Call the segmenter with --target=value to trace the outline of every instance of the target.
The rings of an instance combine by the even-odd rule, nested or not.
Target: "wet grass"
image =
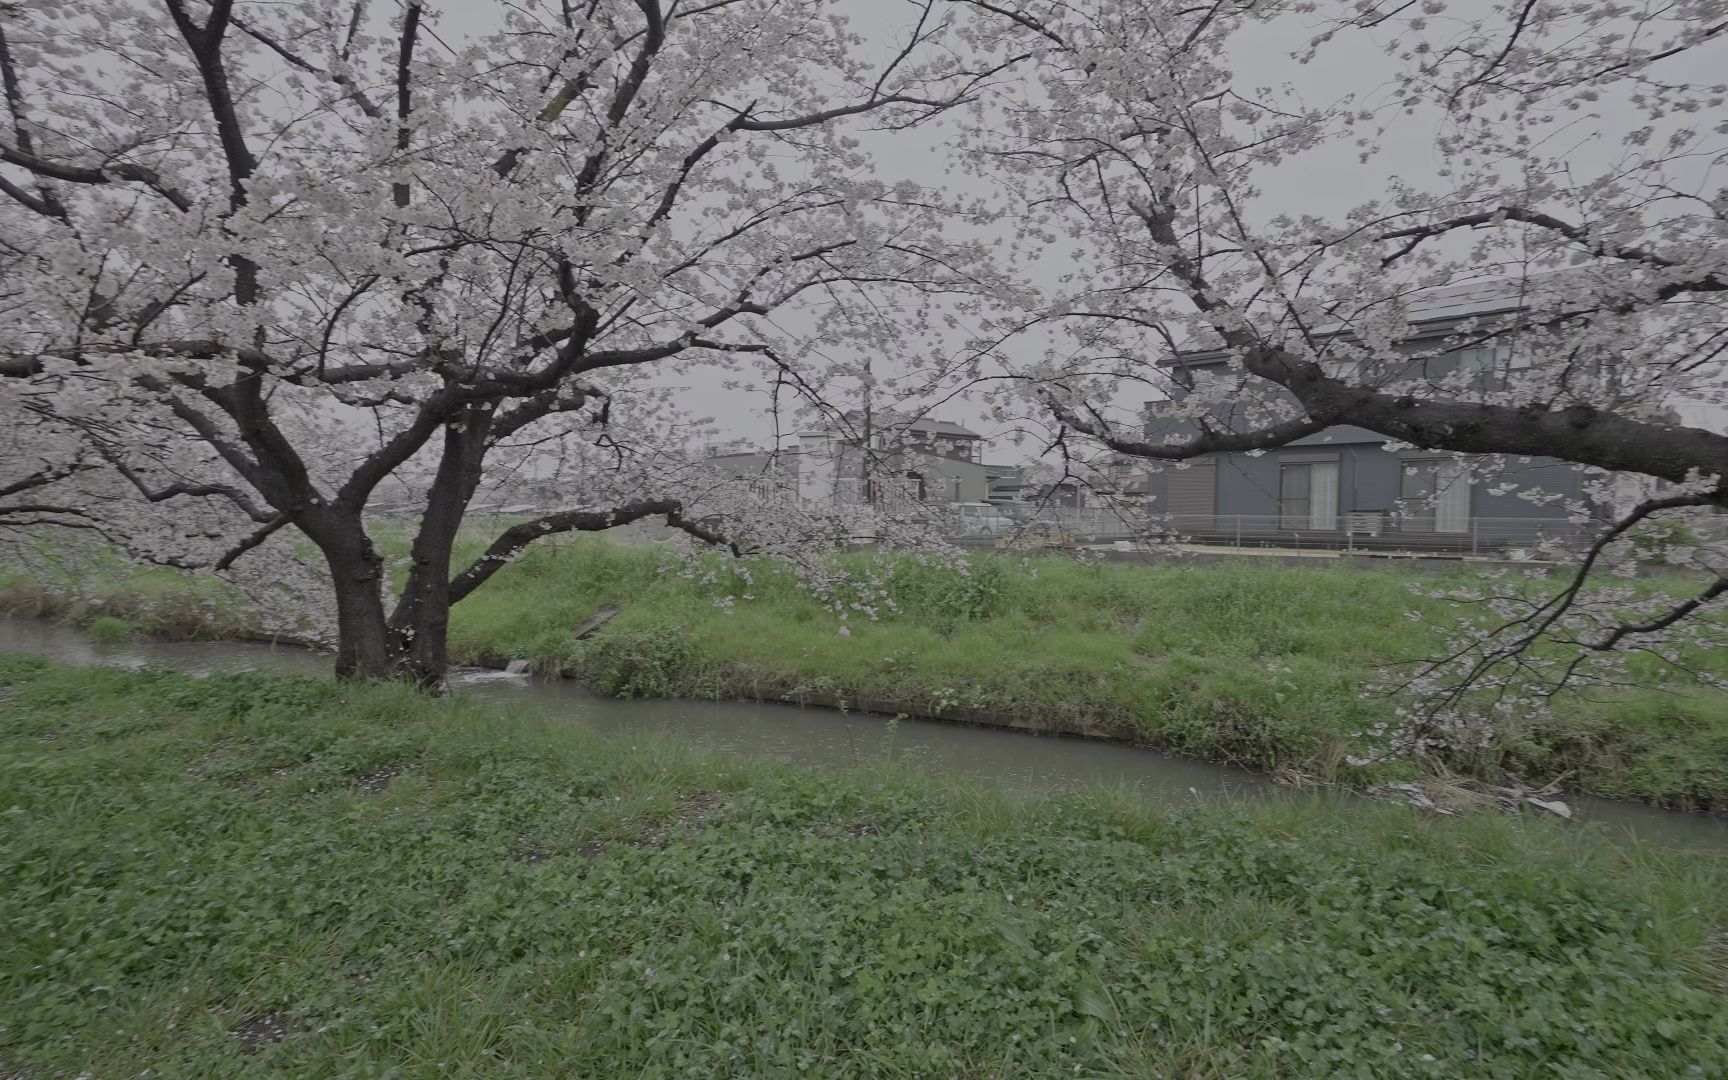
[[[135,633],[168,640],[214,640],[248,636],[253,632],[237,596],[215,579],[168,568],[138,567],[115,557],[93,557],[93,565],[82,565],[78,573],[64,572],[46,579],[0,566],[0,614],[52,618],[79,624],[99,640],[118,640]]]
[[[0,1061],[7,1076],[714,1076],[718,1075],[1352,1077],[1710,1076],[1728,1070],[1728,1009],[1713,941],[1728,919],[1728,859],[1718,853],[1677,856],[1553,821],[1423,819],[1407,809],[1299,799],[1277,805],[1156,808],[1121,790],[1029,800],[884,764],[847,772],[803,770],[600,736],[569,725],[403,690],[266,676],[194,677],[65,668],[0,657]]]
[[[1384,668],[1437,655],[1443,643],[1411,610],[1448,624],[1459,615],[1412,593],[1411,585],[1474,581],[1469,571],[1438,575],[1401,569],[1314,568],[1255,563],[1202,565],[1082,563],[1056,556],[1022,560],[979,554],[968,576],[907,562],[892,579],[893,608],[874,620],[853,615],[845,624],[788,578],[764,566],[730,612],[715,604],[716,591],[665,571],[654,552],[589,539],[535,549],[458,608],[451,635],[457,657],[527,657],[543,669],[565,669],[606,694],[716,696],[799,693],[913,713],[1010,718],[1052,730],[1122,734],[1177,752],[1264,770],[1293,772],[1330,782],[1368,779],[1343,763],[1366,747],[1359,735],[1390,712],[1386,698],[1364,693]],[[1635,667],[1644,691],[1566,695],[1550,717],[1505,720],[1489,742],[1447,760],[1453,771],[1489,778],[1564,779],[1569,787],[1690,807],[1728,806],[1728,698],[1687,675],[1641,659]],[[622,612],[590,643],[571,642],[568,628],[608,603]],[[1728,657],[1699,653],[1685,658],[1696,669],[1728,677]]]
[[[978,555],[968,575],[906,561],[892,578],[892,607],[873,620],[855,612],[845,623],[780,571],[757,565],[747,587],[716,559],[717,587],[669,572],[661,553],[592,538],[538,544],[455,610],[451,653],[458,662],[527,658],[542,672],[563,671],[599,692],[621,696],[790,697],[915,714],[1011,721],[1038,729],[1125,736],[1183,754],[1328,782],[1378,780],[1387,770],[1353,770],[1344,763],[1368,748],[1361,734],[1390,713],[1386,699],[1364,693],[1382,669],[1436,655],[1442,646],[1429,627],[1408,617],[1416,609],[1446,623],[1460,614],[1412,594],[1411,584],[1474,580],[1468,571],[1289,567],[1264,563],[1132,565]],[[1485,743],[1455,753],[1443,764],[1454,772],[1492,779],[1561,780],[1568,788],[1693,808],[1728,806],[1728,697],[1645,657],[1635,667],[1642,690],[1564,695],[1550,717],[1504,719]],[[146,632],[210,637],[231,614],[208,598],[209,583],[187,584],[183,594],[158,572],[130,577],[69,616],[113,615]],[[573,642],[569,630],[607,604],[621,608],[617,617],[589,641]],[[1685,659],[1698,670],[1728,677],[1728,656],[1699,653]],[[23,582],[0,596],[39,596],[40,588]],[[744,596],[728,611],[714,601],[723,590]]]

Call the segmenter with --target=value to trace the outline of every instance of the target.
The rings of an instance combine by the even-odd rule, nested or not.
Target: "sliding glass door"
[[[1280,491],[1280,520],[1282,528],[1296,530],[1333,530],[1337,527],[1338,499],[1338,462],[1286,463],[1282,465]]]
[[[1402,463],[1400,486],[1400,505],[1406,530],[1454,534],[1468,533],[1470,529],[1471,476],[1467,465],[1456,458],[1407,460]]]

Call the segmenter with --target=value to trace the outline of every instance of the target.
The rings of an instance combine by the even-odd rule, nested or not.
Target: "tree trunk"
[[[408,580],[393,612],[388,614],[384,596],[384,565],[359,519],[323,522],[306,530],[320,549],[328,567],[337,610],[337,648],[336,673],[339,678],[403,680],[432,690],[442,685],[447,671],[447,643],[450,603],[449,568],[455,536],[464,508],[434,499],[414,540]]]
[[[408,580],[388,623],[390,645],[395,665],[394,676],[432,689],[442,685],[448,670],[447,644],[451,601],[450,583],[452,550],[469,504],[480,480],[492,415],[491,405],[476,405],[463,412],[459,420],[446,426],[438,469],[427,495],[427,500],[412,547]]]
[[[380,679],[396,677],[393,650],[381,594],[382,562],[356,518],[351,529],[343,529],[338,536],[315,537],[328,565],[337,606],[338,632],[336,674],[339,678]]]
[[[388,639],[394,662],[393,677],[410,681],[429,689],[441,687],[447,673],[447,649],[450,605],[448,576],[455,531],[429,530],[424,524],[414,542],[409,578],[395,610],[388,622]]]
[[[401,596],[387,616],[384,598],[384,564],[367,533],[360,508],[347,503],[323,504],[301,512],[296,522],[326,558],[337,606],[338,632],[336,673],[339,678],[401,680],[429,689],[441,688],[447,673],[447,644],[451,598],[450,565],[455,540],[480,477],[492,418],[492,405],[475,405],[445,426],[443,451],[412,546],[409,573]]]
[[[330,572],[337,610],[336,676],[345,679],[408,681],[427,689],[440,688],[445,677],[448,618],[448,585],[429,574],[413,572],[393,616],[387,616],[382,585],[384,565],[359,523],[334,542],[320,544]],[[417,537],[415,548],[417,558],[423,554],[423,545]],[[446,543],[441,565],[448,566],[449,547]]]

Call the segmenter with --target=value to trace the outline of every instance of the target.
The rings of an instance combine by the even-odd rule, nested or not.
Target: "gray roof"
[[[936,419],[920,419],[902,423],[888,418],[881,418],[877,424],[878,429],[886,429],[974,439],[982,439],[982,435],[954,422]],[[827,428],[800,432],[799,434],[830,434],[833,428]]]
[[[1524,278],[1482,280],[1426,290],[1405,295],[1407,318],[1414,324],[1445,322],[1517,311],[1525,307],[1552,302],[1558,294],[1561,274],[1549,273]]]
[[[1405,293],[1398,299],[1404,304],[1405,316],[1413,327],[1415,337],[1440,333],[1464,320],[1512,313],[1525,307],[1553,303],[1568,271],[1557,271],[1520,278],[1485,279]],[[1184,355],[1180,360],[1207,362],[1229,355],[1225,349],[1201,349]],[[1328,334],[1346,330],[1348,323],[1316,327],[1315,333]],[[1179,361],[1165,360],[1160,363],[1173,363]],[[1357,315],[1367,315],[1367,308]],[[1391,301],[1381,301],[1379,306]]]
[[[919,432],[942,435],[949,435],[973,439],[982,438],[980,434],[956,423],[942,420],[919,420],[905,425],[905,430]]]

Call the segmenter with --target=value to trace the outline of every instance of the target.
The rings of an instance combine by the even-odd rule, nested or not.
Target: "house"
[[[1151,475],[1156,470],[1149,468],[1149,463],[1144,459],[1118,453],[1109,453],[1087,462],[1084,471],[1088,478],[1088,489],[1109,504],[1128,504],[1144,502],[1148,495]]]
[[[909,502],[927,504],[1002,502],[1016,497],[1022,484],[1019,466],[984,463],[982,435],[950,420],[875,415],[867,425],[861,415],[847,415],[846,423],[798,432],[796,446],[785,450],[721,453],[709,457],[706,463],[734,477],[781,488],[806,502],[828,502],[896,507]]]
[[[1585,534],[1571,519],[1572,507],[1583,502],[1602,518],[1618,507],[1593,504],[1585,490],[1585,471],[1550,457],[1510,458],[1489,477],[1471,468],[1471,462],[1441,451],[1389,448],[1387,437],[1356,426],[1336,426],[1262,453],[1219,453],[1151,472],[1146,493],[1167,516],[1173,529],[1199,540],[1254,545],[1353,546],[1464,551],[1526,549],[1551,541],[1573,544]],[[1520,364],[1509,349],[1493,344],[1453,349],[1461,329],[1520,311],[1516,282],[1486,282],[1432,291],[1410,306],[1408,318],[1415,331],[1397,347],[1410,364],[1390,375],[1401,378],[1416,374],[1456,385],[1486,388]],[[1184,384],[1228,375],[1229,353],[1197,350],[1168,361]],[[1168,402],[1151,402],[1143,415],[1147,442],[1179,441],[1197,431],[1191,420],[1173,418]],[[1235,402],[1210,409],[1215,425],[1231,430],[1249,430],[1254,403],[1237,396]],[[1633,501],[1648,486],[1643,477],[1629,477],[1616,503]]]

